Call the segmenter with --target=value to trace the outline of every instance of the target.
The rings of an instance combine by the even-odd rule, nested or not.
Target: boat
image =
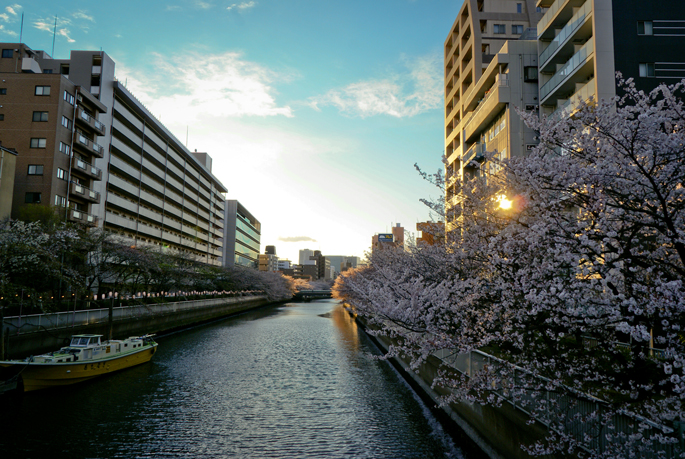
[[[151,335],[138,336],[120,340],[100,341],[103,335],[81,334],[72,336],[69,345],[56,351],[19,360],[0,361],[0,386],[5,382],[12,382],[13,378],[17,378],[17,388],[26,392],[77,383],[137,365],[148,362],[156,352],[157,344]]]

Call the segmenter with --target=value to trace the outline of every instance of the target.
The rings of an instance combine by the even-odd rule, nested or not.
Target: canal
[[[152,362],[87,383],[0,400],[0,457],[9,458],[347,458],[474,458],[461,450],[459,442],[445,433],[426,407],[388,363],[370,357],[379,352],[336,301],[322,300],[309,303],[291,303],[275,306],[159,338],[159,349]]]

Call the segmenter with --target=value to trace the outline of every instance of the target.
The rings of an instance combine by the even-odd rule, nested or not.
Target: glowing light
[[[507,199],[505,195],[499,195],[497,199],[499,203],[499,207],[506,210],[512,208],[513,202],[512,200]]]

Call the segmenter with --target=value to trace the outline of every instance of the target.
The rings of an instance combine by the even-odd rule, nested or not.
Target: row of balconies
[[[91,139],[88,138],[83,131],[77,130],[76,133],[76,139],[75,146],[79,146],[86,149],[90,153],[94,155],[99,158],[104,158],[104,148],[96,143]]]
[[[106,131],[105,125],[97,120],[97,119],[87,112],[81,107],[78,107],[76,119],[78,124],[96,131],[97,135],[104,136]]]

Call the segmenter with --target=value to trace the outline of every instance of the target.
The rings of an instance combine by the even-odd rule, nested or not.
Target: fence
[[[54,329],[66,328],[106,322],[109,320],[109,308],[95,309],[32,315],[5,317],[3,324],[10,327],[10,333],[22,334]],[[247,297],[224,297],[193,301],[186,301],[152,304],[146,304],[118,307],[113,308],[113,321],[161,315],[227,304],[242,302]],[[267,299],[262,294],[248,297],[252,299]]]
[[[674,433],[672,428],[659,425],[643,417],[630,413],[620,414],[612,413],[606,427],[601,424],[602,414],[609,411],[608,405],[603,401],[569,388],[567,393],[553,392],[542,388],[535,397],[529,392],[514,398],[507,387],[520,387],[535,380],[537,388],[546,386],[546,380],[541,377],[533,377],[528,371],[483,352],[475,350],[462,354],[455,354],[447,350],[440,350],[433,354],[444,363],[470,378],[480,372],[489,371],[492,375],[500,366],[508,366],[512,374],[510,383],[501,380],[494,388],[497,395],[517,409],[532,417],[550,429],[556,430],[556,424],[552,426],[552,417],[559,419],[563,416],[562,433],[570,435],[578,442],[585,451],[593,450],[603,452],[614,446],[616,441],[625,441],[640,433],[645,440],[654,436],[661,436],[674,438],[679,434],[679,444],[663,444],[655,440],[646,440],[642,444],[641,459],[669,459],[679,457],[679,446],[682,450],[683,436],[681,431]],[[529,408],[534,402],[550,409],[542,415],[535,415]],[[613,440],[606,435],[610,432]]]

